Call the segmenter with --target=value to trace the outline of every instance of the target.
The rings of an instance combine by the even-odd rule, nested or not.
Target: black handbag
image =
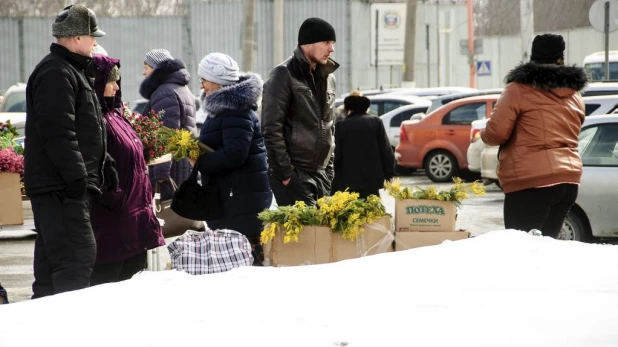
[[[161,193],[161,183],[157,181],[155,184],[155,193],[158,193],[159,199],[155,198],[155,210],[157,217],[164,220],[164,223],[162,227],[163,236],[166,238],[182,235],[188,230],[204,231],[205,227],[203,221],[193,220],[180,216],[171,209],[171,205],[172,199],[163,201],[160,199]],[[169,181],[174,192],[179,189],[173,179],[169,178],[168,181]]]
[[[218,219],[223,217],[223,209],[219,195],[218,187],[212,183],[209,176],[208,183],[204,186],[199,184],[197,179],[199,160],[197,160],[189,178],[178,187],[172,199],[171,208],[175,213],[182,217],[194,220],[206,221],[211,220]]]

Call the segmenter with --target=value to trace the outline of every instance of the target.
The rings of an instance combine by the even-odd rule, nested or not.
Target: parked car
[[[472,122],[470,136],[471,143],[468,149],[467,156],[469,164],[469,170],[476,172],[480,172],[481,177],[484,179],[485,184],[495,183],[499,186],[496,170],[498,161],[497,156],[498,150],[498,146],[489,146],[483,143],[479,135],[479,130],[486,127],[487,119]],[[586,109],[586,115],[591,116],[618,112],[618,95],[603,95],[599,96],[587,96],[583,97]]]
[[[436,87],[434,88],[401,88],[395,89],[389,92],[389,94],[400,95],[413,95],[431,99],[447,95],[455,94],[468,93],[475,93],[479,90],[475,88],[463,87]]]
[[[411,105],[405,105],[384,114],[380,117],[383,122],[385,128],[389,138],[390,143],[393,149],[399,144],[401,123],[404,121],[409,120],[415,114],[420,112],[423,113],[428,109],[429,105],[421,105],[413,104]]]
[[[488,119],[483,119],[471,122],[470,135],[470,144],[467,151],[468,170],[475,172],[481,172],[481,156],[482,152],[486,147],[485,143],[480,139],[480,130],[484,128]]]
[[[373,115],[380,116],[402,106],[414,104],[413,105],[425,106],[429,107],[432,103],[427,99],[412,95],[407,95],[379,94],[377,95],[371,95],[366,97],[370,99],[371,103],[368,113]],[[334,107],[339,111],[343,111],[338,108],[343,104],[343,99],[336,99]]]
[[[618,130],[618,115],[595,115],[586,118],[579,136],[579,150],[583,165],[583,170],[576,203],[569,213],[562,228],[561,238],[572,240],[585,241],[591,237],[602,238],[611,238],[615,240],[618,236],[618,226],[615,217],[618,212],[615,202],[615,193],[618,189]]]
[[[450,94],[439,97],[432,99],[432,103],[426,113],[430,113],[442,106],[447,104],[450,102],[461,99],[476,96],[497,94],[501,94],[503,89],[501,88],[494,89],[488,89],[480,90],[472,92],[458,93]]]
[[[391,92],[397,89],[389,88],[380,88],[382,89],[378,89],[360,90],[359,88],[360,91],[363,95],[369,97],[367,96],[382,94]],[[349,96],[350,93],[344,93],[343,95],[342,93],[338,100],[340,99],[342,103],[342,101],[345,97]]]
[[[415,119],[402,122],[400,130],[400,142],[396,148],[395,156],[399,165],[414,168],[424,168],[428,177],[435,182],[448,182],[461,171],[468,168],[468,163],[466,154],[470,143],[470,133],[471,123],[475,120],[488,118],[499,96],[495,94],[490,94],[465,98],[453,101],[429,113],[419,120]]]
[[[4,96],[4,100],[0,106],[0,121],[5,121],[10,120],[12,125],[16,127],[20,137],[24,137],[25,133],[26,107],[26,84],[22,83],[18,83],[8,88]]]
[[[598,82],[590,83],[586,86],[582,92],[582,96],[588,96],[611,95],[618,95],[618,82]]]
[[[587,116],[592,115],[606,114],[610,114],[618,111],[618,94],[614,95],[588,96],[583,97],[585,104],[585,111]]]

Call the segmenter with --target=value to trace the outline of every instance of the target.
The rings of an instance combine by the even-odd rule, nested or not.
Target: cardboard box
[[[19,225],[23,224],[23,208],[20,181],[20,175],[16,173],[0,172],[0,225]]]
[[[340,233],[334,233],[329,227],[319,226],[306,226],[299,235],[299,242],[283,243],[284,230],[277,230],[275,238],[264,246],[264,253],[271,266],[290,266],[328,263],[391,251],[393,238],[390,215],[385,217],[365,227],[365,231],[354,241],[344,240]]]
[[[423,232],[401,231],[395,232],[395,251],[399,251],[414,248],[441,244],[443,241],[448,240],[454,241],[469,238],[471,233],[465,231],[443,232]]]
[[[456,206],[454,202],[450,202],[434,200],[427,200],[405,199],[405,200],[395,200],[395,231],[412,231],[451,232],[455,231],[456,215]]]

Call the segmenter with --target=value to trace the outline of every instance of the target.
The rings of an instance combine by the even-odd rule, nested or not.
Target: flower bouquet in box
[[[426,188],[405,186],[403,188],[401,182],[398,177],[391,182],[385,181],[384,186],[385,190],[393,197],[398,200],[414,199],[419,200],[428,200],[449,201],[454,202],[457,207],[461,207],[461,201],[467,198],[469,193],[477,196],[481,196],[485,195],[485,189],[477,180],[469,184],[465,184],[460,177],[454,177],[453,180],[454,185],[450,189],[444,190],[440,190],[435,186],[430,186]]]
[[[0,137],[6,137],[11,139],[19,136],[17,129],[12,125],[10,120],[5,121],[7,122],[0,122]]]
[[[479,195],[485,195],[484,187],[476,181],[466,185],[459,177],[453,179],[454,185],[449,189],[439,189],[435,186],[430,186],[426,188],[416,187],[402,187],[398,178],[390,182],[385,182],[384,186],[386,191],[395,198],[395,233],[407,231],[420,232],[426,231],[441,232],[452,232],[456,231],[457,208],[461,206],[463,200],[468,198],[468,194]]]
[[[191,131],[184,129],[173,129],[163,126],[158,131],[158,136],[160,141],[166,149],[167,153],[171,153],[173,158],[176,160],[187,158],[197,160],[200,155],[213,152],[213,149],[199,141],[199,139],[193,135]]]
[[[317,206],[307,206],[303,201],[297,201],[293,206],[280,206],[274,210],[266,210],[258,214],[258,218],[262,221],[265,227],[261,234],[261,242],[266,243],[274,238],[278,229],[286,233],[283,237],[283,243],[298,242],[301,232],[305,226],[314,225],[330,227],[333,232],[340,233],[345,240],[354,241],[364,230],[363,226],[375,222],[387,214],[379,196],[371,195],[366,199],[359,199],[358,193],[344,192],[337,192],[332,196],[320,198],[317,202]]]
[[[23,210],[21,204],[22,195],[24,195],[25,191],[22,180],[24,168],[23,148],[16,143],[14,139],[18,132],[8,123],[2,123],[0,130],[0,189],[2,192],[0,204],[0,224],[9,225],[16,225],[23,224]]]
[[[162,156],[167,153],[165,146],[158,138],[158,132],[162,125],[162,118],[164,111],[155,112],[151,110],[147,115],[143,115],[136,112],[132,112],[127,107],[123,107],[123,115],[132,126],[137,135],[141,140],[144,150],[144,157],[146,162],[149,162],[154,159]]]
[[[17,173],[21,175],[23,174],[24,161],[23,154],[23,147],[16,142],[15,139],[18,135],[16,128],[11,124],[10,120],[4,122],[0,122],[0,172],[4,172]]]
[[[24,151],[23,147],[12,137],[9,135],[0,135],[0,149],[11,149],[20,155],[23,155]]]
[[[20,154],[15,151],[12,147],[7,147],[9,148],[0,149],[0,172],[16,173],[22,175],[23,175],[24,165],[24,157]]]

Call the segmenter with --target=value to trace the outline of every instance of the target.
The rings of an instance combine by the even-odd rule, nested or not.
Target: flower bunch
[[[266,243],[275,237],[277,229],[281,228],[286,231],[283,237],[283,243],[298,242],[300,234],[304,227],[309,225],[328,226],[332,231],[341,233],[343,238],[353,242],[364,230],[363,225],[371,224],[387,214],[379,196],[371,195],[366,199],[358,199],[358,193],[344,192],[337,192],[332,196],[320,198],[317,202],[317,206],[307,206],[303,201],[298,201],[292,206],[281,206],[274,210],[266,210],[257,215],[265,226],[261,234],[261,242]]]
[[[413,199],[422,200],[428,200],[451,201],[455,203],[459,208],[461,206],[461,202],[468,197],[468,192],[476,196],[481,196],[485,195],[485,191],[484,186],[477,181],[475,181],[470,184],[465,184],[460,177],[454,177],[453,180],[454,184],[449,190],[440,190],[435,186],[430,186],[426,188],[416,187],[412,188],[408,186],[402,187],[401,182],[398,178],[395,179],[391,182],[385,180],[384,187],[387,192],[397,200]]]
[[[22,146],[14,139],[12,134],[3,134],[5,135],[0,135],[0,149],[10,149],[14,150],[17,154],[23,155],[24,151],[23,146]]]
[[[329,226],[333,231],[341,233],[343,238],[347,240],[354,241],[360,233],[364,232],[363,225],[370,224],[382,218],[386,213],[385,208],[381,201],[380,197],[373,195],[368,196],[367,199],[359,199],[359,194],[346,191],[342,192],[336,192],[333,196],[323,197],[318,199],[317,203],[321,224]]]
[[[136,112],[132,112],[127,107],[123,107],[123,115],[132,126],[137,135],[141,140],[144,150],[144,157],[147,163],[153,159],[160,157],[166,153],[166,149],[164,145],[158,138],[158,132],[162,125],[162,118],[165,111],[159,111],[158,113],[152,110],[146,115],[143,115]]]
[[[0,172],[4,172],[17,173],[21,175],[23,174],[24,166],[24,159],[23,155],[18,154],[11,148],[7,148],[0,150]]]
[[[266,243],[270,240],[275,237],[276,230],[280,227],[285,228],[284,243],[288,243],[292,241],[297,242],[300,232],[305,225],[316,225],[320,224],[320,219],[316,206],[308,206],[302,201],[297,201],[293,206],[279,206],[277,210],[265,210],[258,214],[258,218],[266,225],[261,235],[261,242]]]
[[[170,152],[175,160],[179,160],[187,157],[196,160],[202,154],[208,153],[213,151],[211,148],[200,142],[198,138],[194,136],[191,131],[184,129],[173,129],[165,127],[161,127],[158,132],[158,135],[161,142],[169,154]]]
[[[0,122],[0,136],[7,137],[11,139],[15,137],[19,136],[17,129],[12,125],[10,120],[5,121],[7,122]]]

